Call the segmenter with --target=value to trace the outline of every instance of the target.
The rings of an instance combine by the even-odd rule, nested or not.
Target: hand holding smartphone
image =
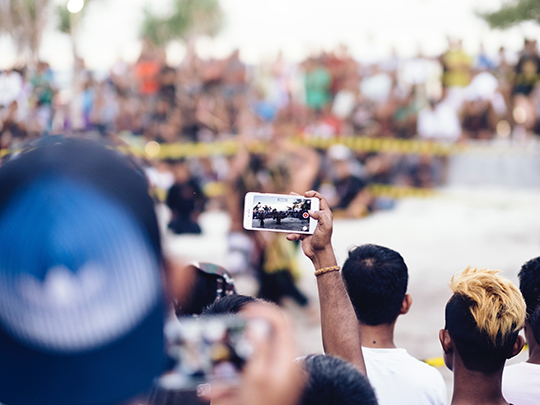
[[[244,213],[244,228],[248,230],[260,230],[278,232],[308,234],[313,234],[317,225],[317,221],[310,216],[308,211],[318,211],[320,199],[314,197],[310,198],[301,196],[281,194],[271,194],[250,192],[246,194],[245,198]]]
[[[202,384],[215,384],[233,386],[239,383],[241,374],[245,364],[252,357],[254,349],[252,341],[257,336],[268,336],[270,332],[270,325],[263,319],[252,319],[248,320],[232,315],[224,316],[211,316],[195,318],[187,317],[179,318],[179,323],[169,324],[166,329],[169,356],[174,360],[175,364],[173,372],[160,378],[160,386],[172,390],[189,390],[196,389]]]

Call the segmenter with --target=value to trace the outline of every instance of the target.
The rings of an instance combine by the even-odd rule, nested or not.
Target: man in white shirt
[[[522,362],[505,368],[503,373],[502,388],[504,397],[511,403],[515,405],[535,405],[540,403],[540,305],[540,256],[529,261],[523,265],[519,273],[520,289],[524,297],[527,307],[527,317],[524,330],[526,339],[529,346],[529,358],[526,362]]]
[[[16,101],[22,91],[23,83],[21,75],[17,72],[13,70],[7,70],[0,74],[0,108],[9,106],[13,101]]]
[[[414,358],[404,348],[396,348],[394,341],[394,329],[398,316],[406,314],[409,310],[412,302],[411,297],[406,293],[408,280],[408,269],[400,254],[388,248],[375,245],[362,245],[351,250],[342,270],[342,275],[361,327],[361,337],[366,368],[368,379],[374,388],[380,405],[400,405],[445,404],[447,396],[445,383],[440,373],[434,368]]]
[[[417,129],[419,135],[422,139],[454,142],[458,140],[461,135],[462,130],[460,121],[455,109],[451,106],[449,102],[445,101],[440,102],[430,101],[430,105],[421,110],[418,115]]]

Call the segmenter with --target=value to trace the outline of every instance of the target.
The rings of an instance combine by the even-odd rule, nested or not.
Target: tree
[[[147,8],[144,11],[145,15],[141,30],[141,35],[144,39],[148,39],[155,45],[163,47],[169,42],[173,40],[181,40],[188,43],[197,36],[202,35],[214,36],[222,29],[224,20],[224,15],[218,0],[173,0],[172,11],[168,16],[162,17],[156,15]]]
[[[12,39],[18,53],[18,57],[23,58],[28,64],[29,70],[34,71],[36,67],[39,56],[39,51],[43,32],[49,19],[51,0],[0,0],[0,31],[9,35]]]
[[[504,4],[501,9],[492,13],[479,13],[479,16],[483,18],[489,24],[491,28],[497,28],[504,29],[525,21],[535,21],[540,24],[540,2],[537,0],[517,0]]]
[[[76,46],[76,39],[75,39],[79,22],[83,17],[85,13],[88,8],[89,3],[93,2],[95,0],[85,0],[82,6],[81,10],[76,13],[71,13],[68,9],[68,5],[69,1],[67,1],[63,4],[58,4],[56,7],[56,14],[58,21],[57,29],[62,32],[69,35],[71,39],[72,45],[72,51],[75,62],[78,57]]]

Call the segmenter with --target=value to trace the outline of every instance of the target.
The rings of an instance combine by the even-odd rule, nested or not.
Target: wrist
[[[315,269],[319,269],[327,267],[336,266],[337,262],[333,249],[331,245],[321,250],[315,252],[315,254],[310,258],[315,268]]]

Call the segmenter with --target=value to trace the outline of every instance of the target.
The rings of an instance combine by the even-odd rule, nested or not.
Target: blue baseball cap
[[[10,405],[75,405],[120,404],[147,390],[166,365],[163,330],[165,309],[161,280],[162,257],[158,226],[144,175],[130,159],[95,142],[66,138],[40,145],[17,156],[0,167],[0,402]]]

